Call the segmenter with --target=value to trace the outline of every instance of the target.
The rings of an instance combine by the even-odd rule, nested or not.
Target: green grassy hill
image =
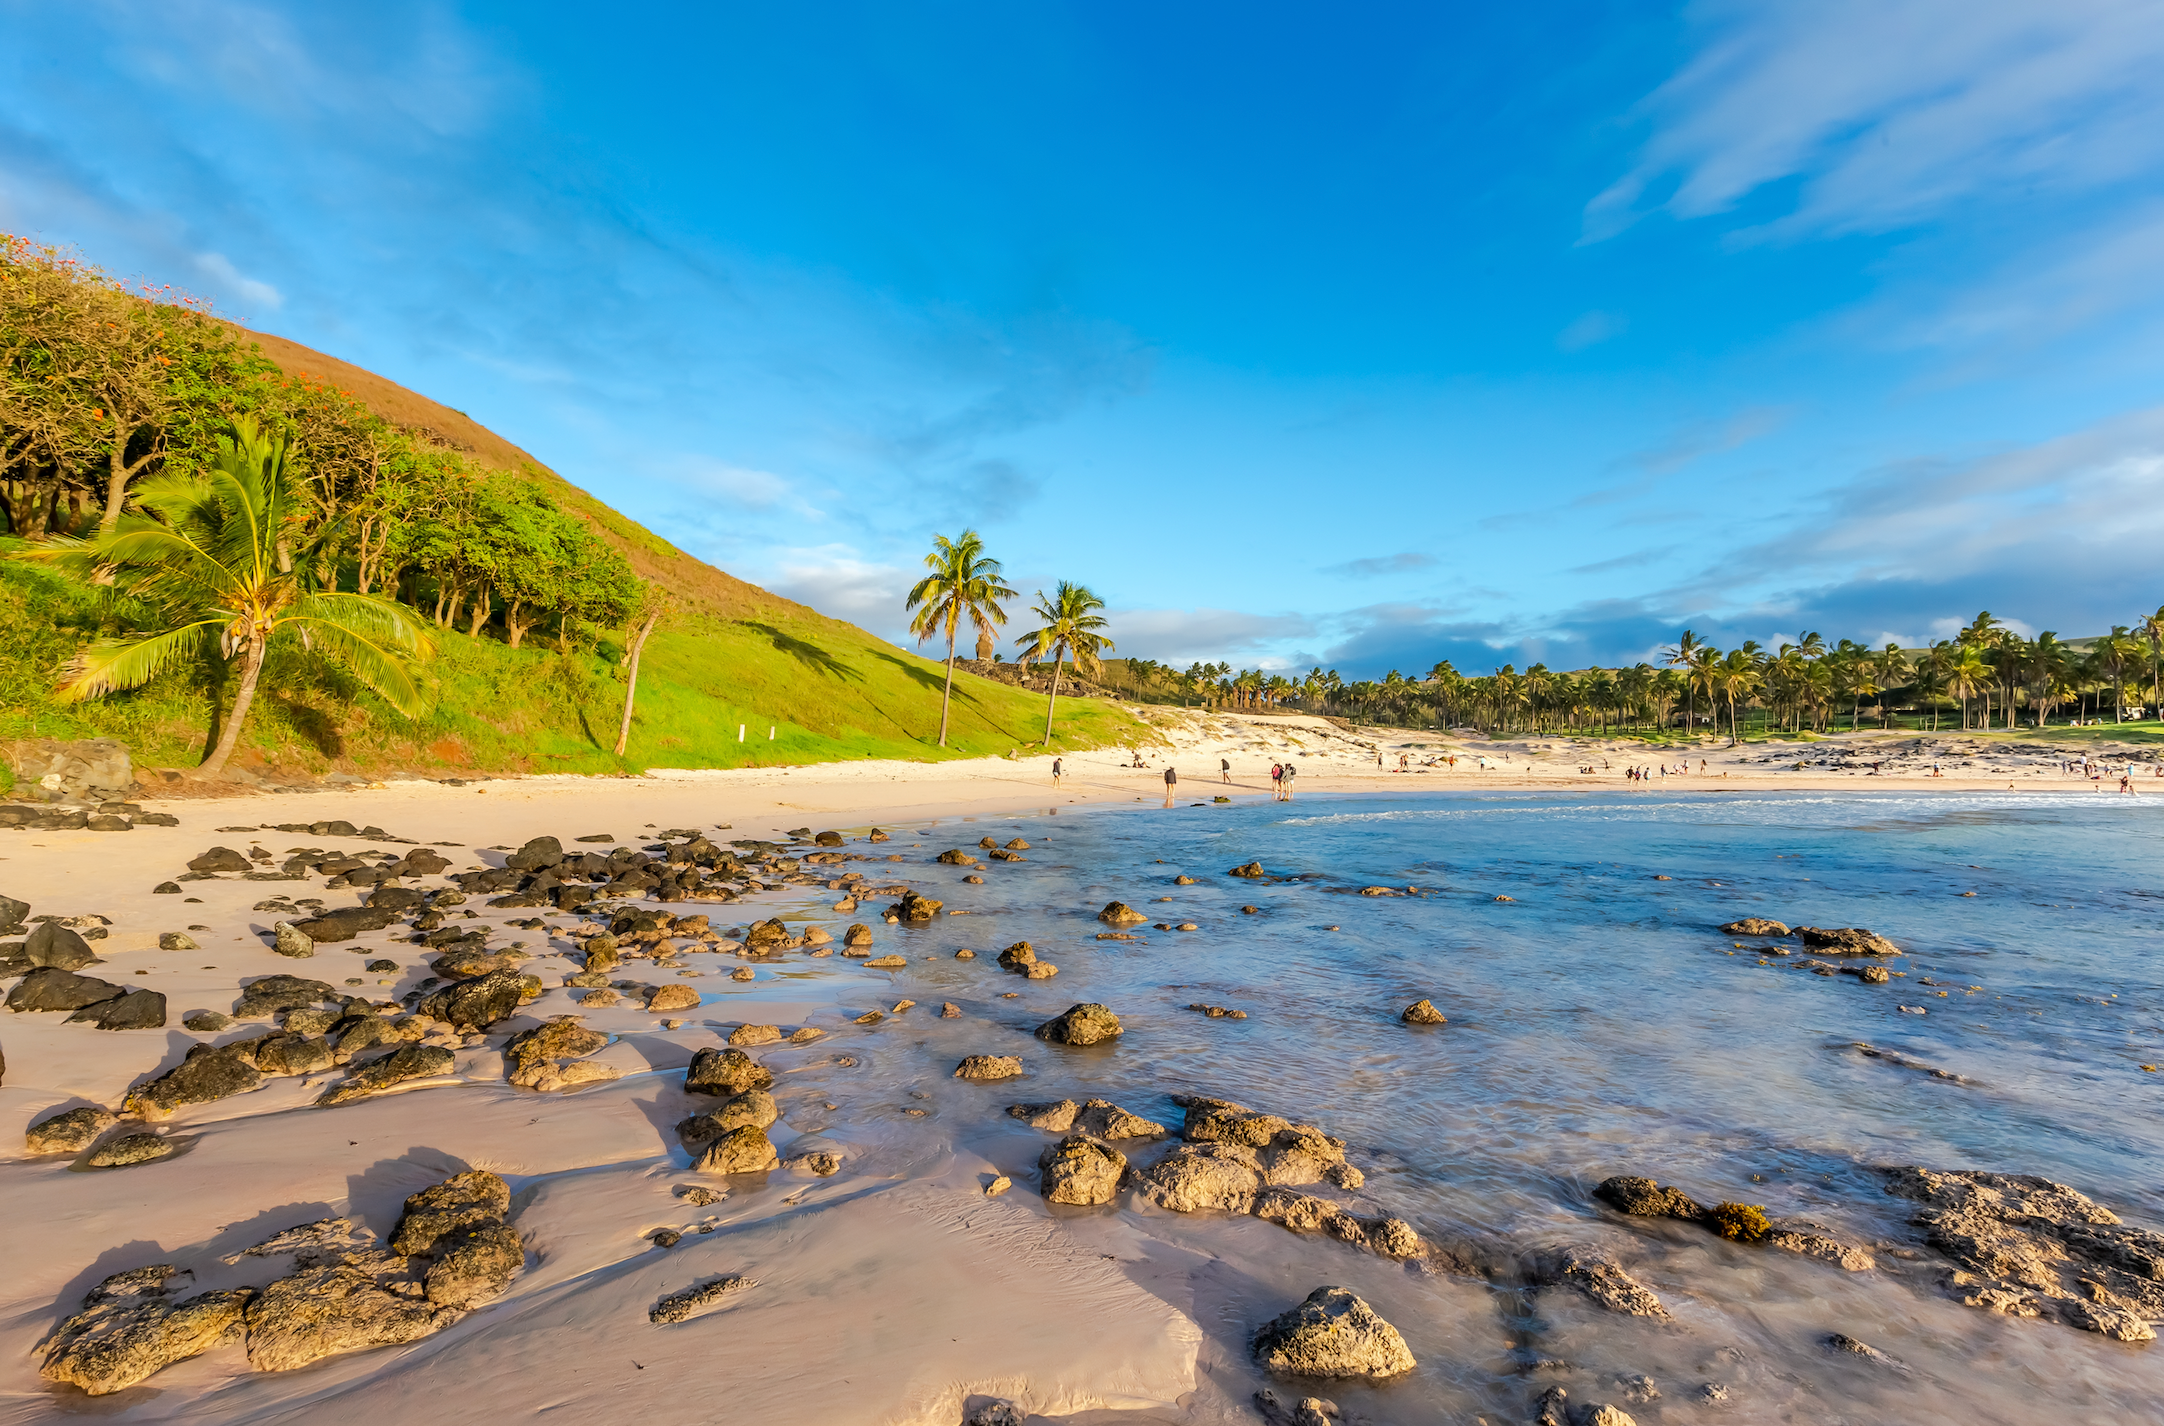
[[[238,763],[261,772],[613,772],[658,767],[735,767],[875,758],[934,759],[1008,753],[1042,737],[1043,697],[957,671],[948,749],[936,745],[944,666],[708,566],[590,496],[471,419],[372,374],[279,338],[248,334],[287,373],[331,382],[391,421],[541,484],[672,596],[678,611],[645,646],[628,755],[612,754],[623,695],[620,636],[568,654],[531,641],[515,651],[494,637],[442,631],[433,710],[416,722],[395,712],[328,662],[296,647],[274,651]],[[98,702],[62,706],[48,697],[56,672],[83,638],[90,610],[83,594],[35,567],[1,564],[0,739],[111,737],[125,739],[139,764],[185,768],[197,762],[210,734],[215,670],[176,674]],[[1062,697],[1054,739],[1063,750],[1154,741],[1155,734],[1113,704]]]

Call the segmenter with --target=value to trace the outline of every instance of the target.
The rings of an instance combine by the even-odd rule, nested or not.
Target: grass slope
[[[608,644],[563,654],[543,644],[512,650],[495,639],[445,632],[433,667],[435,706],[418,721],[406,720],[328,661],[296,648],[281,648],[270,661],[240,761],[247,767],[278,772],[626,772],[651,767],[772,766],[867,758],[934,760],[1007,753],[1041,736],[1045,704],[1040,696],[957,674],[948,749],[935,745],[944,668],[835,620],[699,618],[651,637],[643,656],[638,701],[626,757],[611,753],[622,704],[621,648]],[[61,706],[48,697],[54,673],[80,641],[86,612],[76,592],[41,570],[0,565],[0,624],[27,634],[0,644],[0,739],[118,737],[143,764],[186,768],[198,761],[210,734],[214,696],[224,696],[200,669],[177,673],[97,702]],[[1054,738],[1063,749],[1156,740],[1154,735],[1116,706],[1062,698]]]
[[[432,711],[416,722],[400,716],[329,661],[294,647],[274,652],[237,762],[246,767],[293,772],[621,772],[653,767],[733,767],[879,758],[932,760],[1008,753],[1043,736],[1044,698],[957,670],[948,748],[936,746],[944,666],[706,565],[577,488],[472,419],[362,369],[267,334],[246,333],[283,370],[331,382],[393,421],[538,482],[674,597],[678,612],[643,652],[637,707],[626,757],[612,754],[623,695],[620,646],[610,642],[566,655],[545,644],[512,650],[496,638],[441,631]],[[191,670],[91,704],[59,705],[49,697],[56,675],[94,623],[87,598],[38,568],[0,567],[0,739],[120,737],[140,764],[186,768],[198,763],[209,738],[223,670]],[[1157,741],[1157,735],[1114,704],[1062,697],[1054,746],[1068,749]]]

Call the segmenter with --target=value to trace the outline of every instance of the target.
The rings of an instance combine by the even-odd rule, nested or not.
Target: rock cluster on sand
[[[42,1376],[101,1396],[135,1385],[163,1368],[244,1335],[249,1364],[259,1371],[290,1370],[339,1353],[412,1341],[448,1325],[477,1303],[499,1294],[523,1265],[523,1247],[507,1222],[509,1188],[494,1174],[469,1171],[410,1197],[388,1253],[346,1218],[292,1228],[228,1260],[291,1255],[296,1270],[265,1285],[183,1296],[188,1275],[165,1263],[112,1275],[90,1291],[82,1308],[40,1345]]]
[[[1266,1371],[1285,1376],[1339,1379],[1382,1380],[1409,1372],[1417,1365],[1401,1335],[1350,1289],[1328,1285],[1314,1290],[1301,1304],[1265,1324],[1255,1335],[1251,1346],[1256,1360]]]
[[[330,1107],[356,1101],[409,1081],[446,1075],[453,1070],[455,1056],[449,1048],[419,1044],[406,1044],[358,1069],[342,1081],[326,1089],[316,1101],[318,1107]]]
[[[1924,1230],[1927,1244],[1958,1265],[1945,1287],[1965,1305],[2014,1316],[2049,1319],[2126,1341],[2154,1340],[2153,1321],[2164,1320],[2164,1235],[2122,1224],[2118,1217],[2071,1187],[2037,1176],[1905,1167],[1889,1172],[1886,1193],[1919,1204],[1911,1222]]]

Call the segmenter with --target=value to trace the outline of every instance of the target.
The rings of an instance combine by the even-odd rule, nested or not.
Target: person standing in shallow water
[[[1271,774],[1273,790],[1273,800],[1282,800],[1282,778],[1283,772],[1282,765],[1273,763],[1271,770]]]
[[[1164,806],[1170,809],[1176,791],[1177,779],[1176,769],[1169,764],[1164,773],[1164,781],[1166,790]]]
[[[1293,800],[1294,790],[1294,780],[1296,773],[1296,765],[1288,762],[1284,767],[1281,785],[1282,793],[1282,800],[1289,802]]]

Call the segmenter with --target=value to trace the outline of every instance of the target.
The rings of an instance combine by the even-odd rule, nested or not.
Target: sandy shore
[[[180,827],[0,835],[0,892],[31,903],[33,914],[108,918],[90,974],[167,995],[166,1029],[101,1032],[51,1013],[0,1016],[7,1067],[0,1108],[9,1267],[0,1305],[0,1422],[42,1421],[86,1398],[37,1380],[34,1347],[106,1275],[160,1261],[189,1266],[200,1288],[241,1280],[222,1259],[283,1227],[345,1213],[387,1234],[406,1196],[454,1171],[483,1167],[510,1178],[530,1265],[504,1298],[416,1345],[338,1356],[296,1373],[254,1374],[231,1345],[171,1367],[111,1402],[137,1420],[398,1420],[513,1402],[607,1420],[628,1408],[658,1422],[713,1420],[713,1401],[690,1385],[725,1344],[732,1416],[763,1420],[953,1424],[973,1395],[1006,1395],[1045,1415],[1119,1411],[1126,1420],[1250,1420],[1243,1401],[1214,1392],[1209,1322],[1234,1290],[1207,1269],[1227,1253],[1261,1274],[1299,1250],[1299,1240],[1253,1221],[1210,1227],[1062,1214],[1028,1188],[986,1199],[983,1183],[1035,1154],[1035,1136],[996,1124],[936,1136],[913,1132],[902,1108],[861,1114],[867,1080],[906,1082],[924,1053],[856,1026],[898,992],[880,976],[833,984],[762,964],[748,983],[725,978],[734,961],[699,958],[695,983],[709,1002],[677,1019],[624,1006],[585,1012],[557,985],[571,941],[509,924],[554,911],[483,911],[504,941],[525,934],[547,992],[506,1029],[573,1012],[614,1038],[596,1057],[623,1077],[568,1094],[540,1095],[506,1085],[502,1034],[465,1036],[449,1074],[330,1112],[307,1107],[342,1071],[303,1075],[184,1111],[159,1129],[187,1147],[162,1163],[92,1173],[21,1153],[23,1129],[54,1111],[93,1103],[118,1108],[130,1084],[175,1066],[200,1038],[179,1027],[184,1010],[229,1007],[242,980],[283,971],[343,983],[354,995],[394,997],[426,973],[411,945],[398,975],[367,973],[345,945],[297,962],[269,954],[259,899],[280,894],[352,904],[357,894],[303,883],[193,880],[180,896],[152,892],[207,847],[384,846],[267,828],[340,819],[448,850],[454,869],[491,864],[532,836],[607,834],[636,847],[663,829],[700,827],[719,841],[836,829],[861,853],[870,827],[908,828],[892,846],[920,863],[932,841],[973,846],[969,820],[1163,802],[1166,761],[1179,769],[1178,799],[1267,797],[1270,761],[1295,761],[1299,794],[1616,786],[1642,749],[1583,740],[1482,741],[1339,729],[1319,720],[1189,716],[1135,768],[1111,753],[1069,757],[1056,783],[1048,759],[493,781],[456,787],[410,781],[336,792],[167,801]],[[821,1042],[761,1050],[787,1091],[774,1139],[785,1156],[827,1146],[846,1166],[831,1179],[786,1175],[701,1211],[676,1194],[689,1181],[670,1127],[688,1111],[680,1070],[740,1022],[820,1029]],[[1870,735],[1809,745],[1699,750],[1661,789],[2072,790],[2084,784],[2037,755]],[[725,1336],[655,1329],[645,1312],[663,1294],[726,1271],[758,1277],[757,1311],[732,1306]],[[776,911],[824,917],[831,893],[795,886],[736,907],[689,905],[723,925]],[[1334,1269],[1383,1308],[1410,1288],[1384,1264],[1360,1259]],[[159,934],[185,930],[198,948],[160,951]],[[687,1234],[667,1253],[645,1239],[657,1227]],[[1393,771],[1401,752],[1409,762],[1456,755],[1459,763]],[[1922,777],[1935,753],[1947,775]]]

